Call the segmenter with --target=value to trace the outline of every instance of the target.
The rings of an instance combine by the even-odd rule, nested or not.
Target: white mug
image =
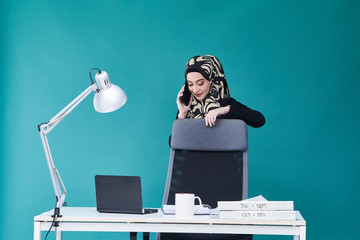
[[[202,206],[202,202],[201,199],[193,194],[189,193],[176,193],[175,198],[175,215],[184,217],[185,216],[193,216],[194,214],[194,202],[196,198],[199,202],[200,206]],[[198,212],[200,212],[200,209],[202,208],[199,208]]]

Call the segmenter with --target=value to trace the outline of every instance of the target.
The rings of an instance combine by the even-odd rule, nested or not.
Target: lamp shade
[[[119,87],[111,83],[107,73],[104,71],[96,73],[95,78],[98,86],[98,90],[95,94],[93,104],[94,102],[94,107],[96,111],[102,113],[106,113],[114,111],[122,107],[127,101],[127,97],[124,91]]]

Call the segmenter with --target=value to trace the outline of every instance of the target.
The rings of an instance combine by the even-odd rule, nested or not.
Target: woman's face
[[[189,72],[186,77],[189,89],[193,96],[195,96],[197,100],[201,101],[208,95],[210,86],[210,82],[204,78],[202,74],[198,72]]]

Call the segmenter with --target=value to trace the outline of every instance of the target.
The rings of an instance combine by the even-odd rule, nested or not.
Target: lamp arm
[[[72,110],[86,98],[92,91],[95,92],[97,88],[97,84],[93,83],[85,90],[80,94],[71,102],[65,107],[57,114],[50,120],[46,123],[42,124],[44,131],[47,134],[63,119],[69,114],[70,114]]]
[[[96,91],[97,85],[94,83],[91,85],[64,108],[49,121],[45,123],[39,125],[38,128],[43,146],[48,166],[55,193],[57,200],[56,207],[58,208],[67,204],[65,202],[65,197],[67,193],[65,187],[58,171],[54,164],[50,149],[46,135],[62,120],[81,102],[93,91]],[[61,190],[60,183],[63,190],[63,194]]]

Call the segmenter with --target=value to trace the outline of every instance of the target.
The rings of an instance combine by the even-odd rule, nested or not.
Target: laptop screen
[[[141,182],[140,177],[136,176],[119,176],[99,175],[95,176],[96,197],[97,207],[97,211],[101,212],[110,213],[142,213],[143,210],[142,205]]]

